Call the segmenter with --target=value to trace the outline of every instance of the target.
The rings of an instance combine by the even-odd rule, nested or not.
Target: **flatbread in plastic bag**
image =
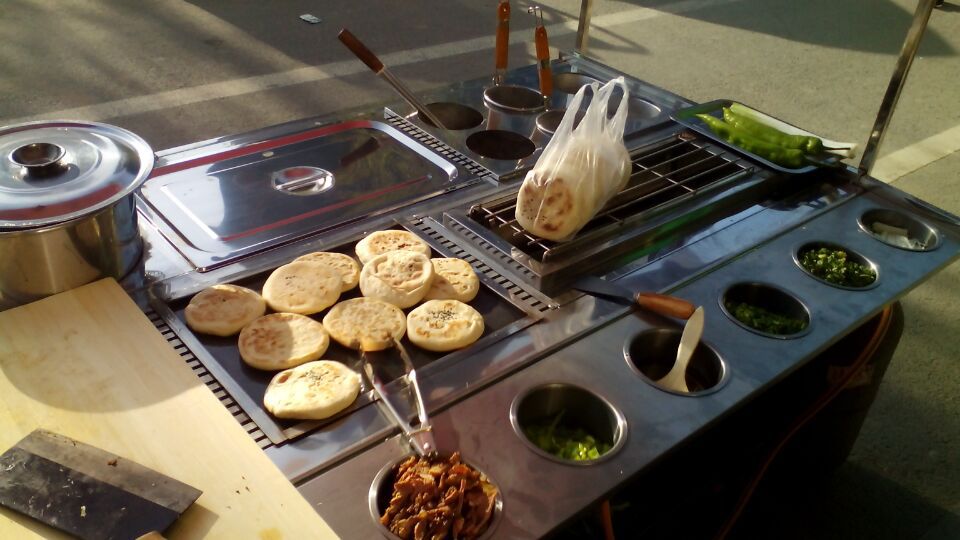
[[[629,178],[631,167],[629,155],[622,139],[627,115],[628,89],[622,76],[601,86],[597,82],[581,87],[571,102],[556,132],[532,170],[528,172],[519,191],[516,209],[516,219],[525,230],[541,238],[556,241],[569,240],[600,211],[607,202],[624,188]],[[593,97],[579,125],[574,127],[575,118],[588,88],[593,92]],[[622,88],[622,95],[616,112],[608,118],[608,105],[614,89]]]

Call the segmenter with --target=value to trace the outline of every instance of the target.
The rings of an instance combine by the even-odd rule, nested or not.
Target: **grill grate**
[[[639,151],[632,156],[632,172],[626,188],[617,195],[570,241],[558,243],[540,238],[524,230],[515,219],[516,196],[470,207],[469,216],[532,258],[544,263],[578,252],[612,230],[621,227],[628,218],[634,220],[638,214],[649,213],[690,197],[704,189],[747,169],[729,158],[712,151],[702,141],[682,136],[676,136]]]
[[[482,177],[493,176],[489,170],[417,126],[389,109],[385,109],[384,115],[387,123],[396,128],[408,136],[449,160],[463,167],[472,175],[476,177]]]

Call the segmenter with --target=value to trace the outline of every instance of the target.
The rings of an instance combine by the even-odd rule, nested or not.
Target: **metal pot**
[[[123,129],[99,123],[51,121],[27,123],[0,129],[0,310],[5,309],[79,286],[103,277],[123,278],[140,260],[142,248],[133,193],[150,174],[154,161],[152,150],[141,138]]]

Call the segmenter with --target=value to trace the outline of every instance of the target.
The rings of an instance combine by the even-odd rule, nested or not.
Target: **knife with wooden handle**
[[[635,294],[621,286],[593,276],[581,276],[571,287],[589,294],[610,298],[638,305],[643,308],[662,315],[684,319],[688,319],[694,313],[696,306],[688,301],[672,296],[646,292],[639,292]]]

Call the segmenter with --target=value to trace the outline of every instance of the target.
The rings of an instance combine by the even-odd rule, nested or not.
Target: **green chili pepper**
[[[823,152],[823,145],[821,139],[813,136],[795,135],[789,135],[750,117],[738,114],[727,108],[723,107],[723,119],[729,124],[759,139],[782,147],[801,150],[808,154],[817,154]]]
[[[806,163],[805,155],[802,150],[786,148],[762,140],[715,117],[705,114],[697,114],[696,117],[703,121],[713,132],[726,141],[744,150],[783,167],[795,169],[803,167]]]

